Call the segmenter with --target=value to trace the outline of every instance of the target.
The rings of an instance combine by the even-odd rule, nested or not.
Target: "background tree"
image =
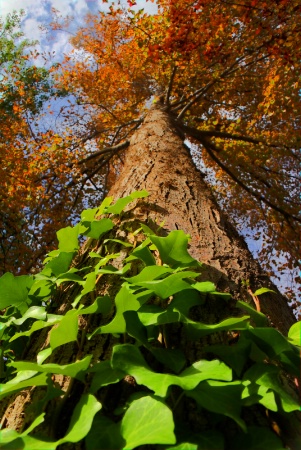
[[[45,178],[53,169],[53,165],[61,167],[67,157],[59,148],[62,139],[45,122],[45,108],[50,99],[64,96],[64,91],[59,91],[54,86],[51,73],[55,67],[45,68],[37,65],[36,60],[41,56],[34,49],[35,42],[25,39],[20,29],[23,12],[8,15],[5,21],[0,23],[0,101],[1,121],[0,144],[1,165],[0,172],[1,179],[0,198],[1,205],[0,222],[1,233],[0,238],[0,272],[11,271],[21,274],[36,266],[41,254],[41,243],[48,245],[52,244],[55,234],[53,227],[53,214],[63,208],[53,202],[54,194],[49,183],[45,183]],[[53,207],[51,212],[45,206],[45,202]],[[66,182],[67,175],[65,167],[63,170]],[[60,174],[60,168],[55,172]],[[45,254],[44,247],[41,255]]]

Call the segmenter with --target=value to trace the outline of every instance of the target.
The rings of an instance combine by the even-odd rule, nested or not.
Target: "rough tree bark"
[[[181,136],[177,133],[167,113],[158,105],[151,109],[139,130],[133,135],[130,146],[127,150],[122,171],[116,183],[108,194],[118,198],[140,189],[146,189],[151,194],[144,202],[137,201],[137,208],[131,209],[134,218],[150,225],[159,224],[164,221],[164,230],[182,229],[191,236],[190,253],[204,264],[202,272],[203,278],[214,282],[219,290],[227,291],[252,303],[253,299],[242,282],[248,279],[253,290],[263,286],[277,290],[276,294],[261,296],[262,311],[270,318],[271,324],[285,334],[296,319],[285,299],[272,284],[252,256],[243,240],[221,211],[213,197],[210,189],[206,184],[195,166]],[[21,429],[24,425],[24,417],[29,424],[32,419],[27,411],[36,394],[33,388],[14,396],[2,404],[0,415],[3,424],[8,428]],[[101,360],[110,352],[113,342],[108,343],[108,336],[98,335],[98,344],[92,348],[88,341],[81,351],[81,357],[92,352],[94,360]],[[47,330],[34,337],[24,360],[35,360],[36,355],[48,342]],[[64,365],[72,360],[77,348],[70,344],[66,348],[64,352],[60,351],[56,353],[54,361]],[[77,292],[71,289],[69,293],[61,295],[58,313],[62,314],[67,311]],[[55,376],[55,380],[65,392],[68,388],[70,381],[67,377]],[[51,435],[52,424],[46,423],[42,431]],[[97,327],[100,323],[91,323],[89,332],[93,331],[92,327]],[[86,263],[83,258],[79,258],[79,263]]]
[[[213,281],[220,290],[228,291],[236,295],[240,292],[246,290],[243,286],[243,281],[249,280],[252,291],[263,286],[275,290],[278,294],[262,295],[261,300],[262,311],[269,316],[272,324],[285,334],[291,325],[295,322],[295,318],[285,299],[262,271],[257,261],[253,258],[244,241],[227,219],[214,199],[210,189],[195,166],[188,151],[165,111],[156,105],[149,113],[140,129],[132,137],[130,146],[127,150],[123,170],[110,194],[117,198],[127,195],[134,190],[145,189],[150,193],[149,203],[145,210],[140,210],[140,218],[144,221],[164,222],[164,228],[168,230],[181,229],[191,236],[190,253],[207,267],[203,271],[204,279]],[[249,292],[242,292],[244,297],[248,296],[252,300]]]

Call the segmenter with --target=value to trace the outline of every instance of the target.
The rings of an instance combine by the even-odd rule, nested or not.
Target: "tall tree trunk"
[[[141,127],[133,136],[125,158],[124,166],[120,175],[110,194],[117,198],[127,195],[136,190],[145,189],[151,194],[144,202],[138,201],[136,209],[132,209],[133,219],[145,222],[150,226],[164,222],[163,228],[167,231],[181,229],[191,236],[190,253],[197,259],[204,263],[202,277],[215,283],[218,289],[232,293],[236,297],[241,297],[253,301],[243,282],[249,279],[252,290],[262,286],[272,288],[278,293],[261,296],[262,311],[268,315],[273,325],[285,333],[296,320],[285,299],[270,282],[250,253],[245,243],[223,214],[194,164],[188,151],[165,111],[157,106],[151,109]],[[31,388],[3,403],[0,413],[4,425],[9,428],[21,429],[24,425],[24,416],[30,424],[33,418],[26,412],[34,398],[41,398]],[[97,335],[92,345],[90,340],[81,349],[81,358],[87,354],[93,354],[93,360],[103,360],[112,348],[113,338],[103,335]],[[36,360],[36,354],[49,342],[47,329],[33,339],[29,350],[25,356],[25,360]],[[77,348],[69,343],[64,350],[57,351],[53,362],[67,364],[74,361]],[[68,310],[77,292],[71,289],[69,294],[62,292],[59,302],[60,306],[57,312],[62,314]],[[55,380],[64,391],[68,391],[70,378],[56,375]],[[53,424],[45,422],[42,432],[50,435]],[[94,330],[100,323],[90,323],[89,333]],[[51,406],[50,416],[61,410]],[[78,264],[84,264],[85,250]],[[70,413],[72,401],[67,409]],[[82,448],[76,446],[70,448]]]
[[[134,190],[145,189],[150,193],[149,202],[146,207],[137,213],[143,221],[150,221],[164,222],[164,228],[168,230],[181,229],[191,236],[190,249],[192,256],[204,263],[203,278],[215,282],[218,289],[252,299],[244,286],[246,281],[250,280],[250,286],[253,291],[261,287],[268,287],[278,292],[261,296],[261,309],[270,319],[272,324],[285,334],[291,325],[295,322],[295,318],[285,299],[262,271],[258,263],[252,256],[243,239],[229,222],[214,199],[210,189],[195,166],[187,149],[183,144],[183,140],[176,131],[167,113],[156,105],[150,111],[141,127],[132,138],[130,146],[127,150],[123,169],[110,194],[117,198],[127,195]]]

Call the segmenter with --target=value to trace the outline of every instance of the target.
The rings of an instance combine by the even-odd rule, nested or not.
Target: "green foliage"
[[[67,92],[58,89],[53,86],[51,71],[28,62],[33,59],[40,55],[33,50],[34,46],[38,42],[26,39],[21,29],[21,22],[24,15],[24,10],[21,10],[18,14],[15,10],[12,14],[8,14],[4,22],[0,19],[0,111],[3,119],[6,116],[16,120],[16,115],[14,107],[18,102],[29,114],[36,115],[42,108],[45,102],[55,95],[63,97],[67,95]],[[19,87],[22,86],[21,93]]]
[[[166,237],[158,237],[145,225],[128,233],[136,238],[140,232],[140,243],[114,238],[125,214],[123,210],[133,200],[146,197],[145,191],[135,193],[112,204],[112,199],[106,199],[99,208],[83,211],[79,224],[58,231],[59,248],[47,256],[43,270],[35,276],[14,277],[6,273],[0,280],[0,302],[1,372],[0,399],[27,388],[42,386],[47,390],[45,397],[32,407],[37,417],[23,433],[5,429],[0,432],[1,449],[54,449],[63,444],[84,441],[86,450],[132,449],[151,444],[157,449],[192,450],[218,450],[229,448],[226,437],[221,431],[230,422],[237,430],[231,438],[231,449],[284,449],[282,442],[267,426],[258,427],[248,424],[243,413],[257,404],[269,411],[286,415],[301,408],[299,402],[288,393],[281,381],[284,371],[293,376],[298,375],[300,366],[300,322],[293,325],[287,338],[268,326],[266,317],[241,300],[236,303],[236,310],[242,313],[215,323],[204,323],[191,319],[192,308],[203,307],[214,298],[222,308],[228,305],[229,295],[216,292],[213,283],[197,281],[202,265],[188,254],[188,238],[183,231],[173,231]],[[83,387],[64,436],[57,440],[35,434],[35,429],[48,419],[46,415],[37,413],[43,405],[43,411],[50,400],[67,395],[53,384],[53,376],[58,374],[75,379]],[[55,350],[67,345],[78,345],[81,354],[83,343],[96,339],[105,334],[112,334],[116,344],[106,361],[94,361],[92,354],[79,357],[74,354],[74,361],[64,365],[46,361]],[[169,345],[173,327],[181,327],[182,340],[192,343],[206,336],[224,335],[223,344],[203,343],[202,358],[189,363],[185,347]],[[33,332],[49,328],[49,345],[38,354],[36,362],[22,360],[24,347],[30,345]],[[207,428],[200,432],[190,429],[189,421],[179,420],[178,411],[182,402],[193,402],[196,414],[206,414]],[[113,385],[123,383],[130,378],[135,389],[111,411],[105,391]],[[55,307],[56,296],[69,286],[75,290],[75,296],[69,310],[62,315],[52,313]],[[89,334],[79,330],[79,320],[82,316],[91,318],[97,314],[112,318]],[[90,258],[84,267],[69,267],[79,248],[78,233],[87,237],[86,248]],[[97,295],[97,284],[99,277],[115,282],[117,290],[114,301],[115,308],[112,314],[112,299],[107,295]],[[116,248],[127,249],[127,257],[123,258]],[[91,250],[94,239],[99,239],[98,245]],[[254,293],[258,295],[268,291],[263,288]],[[118,268],[112,264],[117,258],[119,262]]]

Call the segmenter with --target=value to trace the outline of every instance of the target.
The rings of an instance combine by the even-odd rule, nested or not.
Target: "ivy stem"
[[[174,411],[177,407],[184,395],[184,390],[179,396],[175,402],[173,407],[172,410]]]
[[[3,379],[5,375],[4,370],[4,349],[2,345],[0,345],[0,380],[2,377]]]
[[[255,304],[256,308],[256,309],[259,313],[261,310],[260,302],[257,296],[254,295],[251,289],[252,288],[248,288],[248,291],[252,298]]]
[[[168,348],[169,347],[168,342],[168,336],[167,329],[165,324],[163,324],[162,327],[162,332],[163,342],[165,346],[165,348]]]

